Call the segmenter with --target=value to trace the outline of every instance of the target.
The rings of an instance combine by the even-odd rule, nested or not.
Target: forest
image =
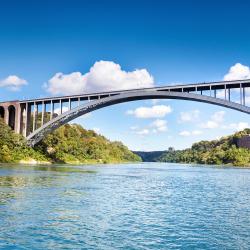
[[[189,148],[182,150],[176,150],[172,147],[165,151],[147,152],[136,152],[144,161],[161,162],[186,163],[210,164],[217,165],[229,165],[250,167],[250,149],[237,146],[237,141],[244,136],[250,136],[250,129],[245,129],[245,130],[237,132],[232,135],[221,138],[217,140],[207,141],[202,141],[195,143]]]
[[[112,142],[104,137],[91,130],[87,130],[76,124],[67,124],[59,128],[49,135],[37,145],[33,148],[29,147],[24,137],[13,132],[10,127],[6,125],[2,119],[0,119],[0,162],[5,163],[74,163],[78,164],[85,163],[113,163],[128,162],[141,161],[140,157],[133,153],[125,146],[120,142]]]

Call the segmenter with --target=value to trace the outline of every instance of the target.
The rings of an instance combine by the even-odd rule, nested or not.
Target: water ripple
[[[224,168],[170,164],[133,164],[94,166],[57,166],[27,167],[0,165],[0,249],[129,249],[249,249],[250,243],[250,169]]]

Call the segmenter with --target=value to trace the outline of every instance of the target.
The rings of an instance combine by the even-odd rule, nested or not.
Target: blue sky
[[[85,75],[96,62],[104,61],[113,62],[121,67],[123,73],[145,69],[148,75],[142,74],[142,80],[149,84],[149,76],[153,77],[153,85],[157,86],[175,83],[186,83],[221,80],[236,63],[240,63],[240,67],[235,67],[232,74],[247,79],[250,63],[250,3],[246,1],[107,1],[1,1],[0,6],[0,87],[0,101],[53,95],[54,88],[48,88],[52,84],[50,80],[59,72],[68,79],[74,71],[83,74],[77,77],[77,81],[84,79]],[[151,150],[163,150],[171,146],[178,148],[184,148],[190,146],[193,142],[205,139],[212,139],[232,133],[236,130],[248,126],[250,121],[248,115],[215,106],[184,101],[169,101],[153,102],[149,100],[118,105],[97,111],[86,117],[82,117],[74,121],[81,123],[84,127],[98,130],[102,134],[113,140],[120,140],[132,149]],[[153,106],[165,107],[166,112],[159,116],[153,115],[146,118],[137,115],[138,108],[147,108],[147,112],[154,112]],[[55,77],[58,93],[63,94],[68,91],[67,86],[60,90],[60,85],[67,84]],[[84,85],[83,92],[86,91],[85,87],[92,90],[99,87],[90,80]],[[13,88],[5,83],[17,83]],[[119,84],[115,82],[108,88]],[[14,75],[19,78],[7,78]]]

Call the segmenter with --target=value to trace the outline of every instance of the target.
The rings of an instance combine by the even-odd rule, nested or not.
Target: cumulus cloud
[[[135,133],[139,135],[147,135],[151,132],[147,129],[140,129],[142,130],[137,130]]]
[[[98,135],[100,132],[100,128],[96,127],[95,127],[91,130],[94,130]]]
[[[223,90],[217,90],[216,93],[216,97],[218,98],[225,99],[225,91]]]
[[[227,125],[224,125],[223,128],[226,129],[233,129],[235,131],[240,131],[246,128],[249,128],[250,127],[250,123],[246,122],[240,122],[236,123],[231,123]]]
[[[127,113],[129,115],[133,115],[138,118],[162,118],[166,116],[168,114],[172,112],[172,108],[170,106],[164,105],[154,105],[156,106],[148,107],[141,107],[137,108],[134,110],[128,110]]]
[[[218,123],[219,123],[223,122],[225,114],[225,111],[217,111],[219,112],[215,112],[211,117],[212,120]]]
[[[11,75],[7,77],[7,78],[0,80],[0,87],[4,87],[12,91],[17,91],[21,89],[21,87],[28,84],[26,80],[24,79],[22,79],[15,75]]]
[[[153,127],[153,132],[155,133],[160,132],[164,132],[168,130],[167,125],[167,121],[159,119],[155,120],[155,121],[151,123],[151,127]]]
[[[199,130],[188,131],[184,130],[185,131],[182,131],[178,134],[181,136],[186,136],[184,137],[193,136],[201,135],[203,132]]]
[[[182,131],[178,134],[181,136],[190,136],[191,133],[188,131]]]
[[[250,79],[250,68],[247,66],[243,65],[240,63],[236,63],[235,65],[231,67],[228,73],[224,76],[224,80],[226,81],[235,80]]]
[[[100,91],[105,91],[120,90],[137,88],[152,87],[154,86],[154,78],[150,75],[146,69],[137,69],[133,71],[129,72],[122,70],[120,65],[115,63],[111,61],[98,61],[91,67],[89,72],[83,74],[80,72],[74,72],[69,74],[65,74],[60,72],[55,74],[45,85],[46,90],[50,93],[56,95],[63,94],[67,95],[72,94],[88,93]]]
[[[245,101],[246,105],[250,105],[250,95],[248,96],[246,96]]]
[[[61,114],[61,109],[59,108],[55,108],[53,113],[59,115]],[[62,109],[62,113],[66,112],[70,109],[67,107],[63,106]]]
[[[167,125],[167,121],[161,119],[157,119],[151,123],[147,126],[143,128],[139,128],[138,126],[132,126],[131,125],[130,130],[134,132],[133,133],[144,136],[146,135],[159,133],[166,132],[168,129]]]
[[[218,128],[224,120],[225,112],[226,111],[217,111],[219,112],[215,112],[210,118],[211,119],[206,122],[201,124],[200,126],[203,128],[207,129],[211,129]]]
[[[130,129],[133,130],[137,130],[138,128],[138,126],[131,126]]]
[[[180,114],[180,122],[193,122],[198,120],[199,119],[200,111],[198,110],[190,110],[192,111],[182,112]]]

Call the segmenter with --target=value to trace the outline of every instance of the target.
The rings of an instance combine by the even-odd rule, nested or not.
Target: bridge
[[[125,102],[149,99],[174,99],[194,101],[212,104],[232,109],[249,114],[250,114],[250,107],[246,105],[246,88],[250,87],[250,80],[237,80],[233,81],[225,81],[179,85],[172,85],[160,87],[115,91],[96,93],[83,94],[67,96],[41,98],[29,100],[20,100],[0,102],[0,117],[17,133],[21,134],[26,137],[30,146],[33,146],[43,139],[43,137],[62,125],[80,116],[98,109],[109,106]],[[238,90],[239,96],[237,101],[232,101],[232,90]],[[220,94],[218,97],[218,90]]]

